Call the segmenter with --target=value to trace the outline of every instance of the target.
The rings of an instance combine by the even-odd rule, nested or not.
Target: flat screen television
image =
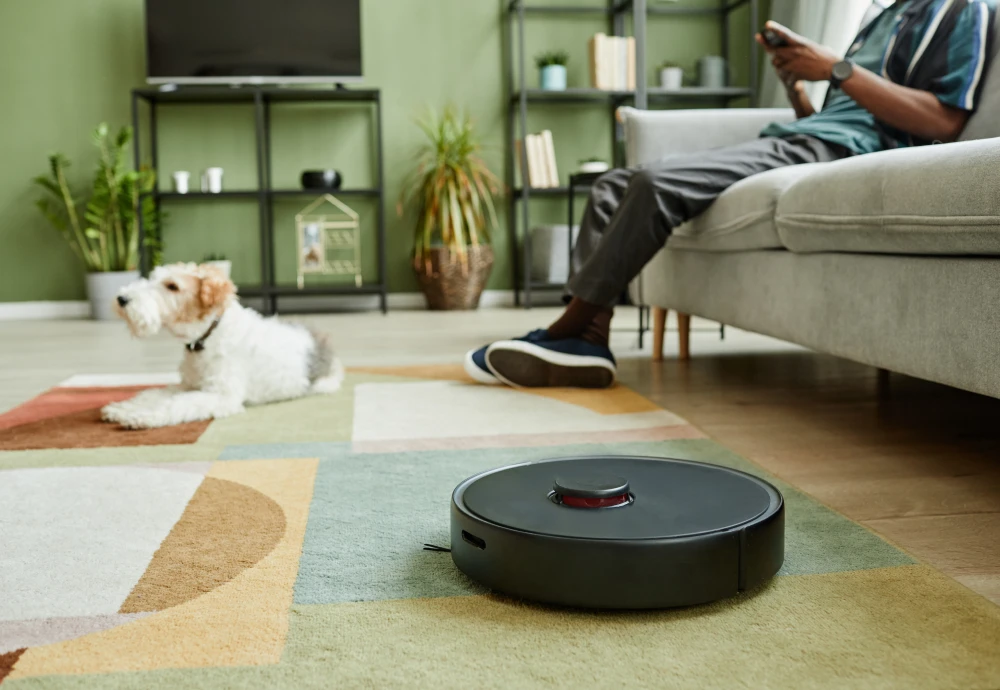
[[[360,0],[145,0],[147,60],[147,82],[154,84],[238,84],[343,82],[361,79],[362,73]]]

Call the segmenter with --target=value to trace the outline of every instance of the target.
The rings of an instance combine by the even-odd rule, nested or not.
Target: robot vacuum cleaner
[[[494,590],[520,598],[564,606],[603,609],[648,609],[687,606],[715,601],[761,585],[777,573],[784,558],[784,505],[782,495],[770,484],[749,474],[718,466],[674,459],[605,456],[559,459],[519,464],[488,471],[465,480],[453,492],[451,514],[451,553],[456,566],[473,579]]]

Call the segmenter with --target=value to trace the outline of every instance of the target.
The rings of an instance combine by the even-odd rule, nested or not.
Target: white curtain
[[[831,48],[839,54],[844,54],[850,46],[866,14],[872,8],[873,0],[772,0],[771,19],[784,25],[800,34]],[[766,107],[788,107],[788,101],[783,87],[770,64],[766,64],[761,96],[761,104]],[[817,109],[823,104],[828,87],[828,82],[810,83],[807,87],[810,98]],[[890,3],[879,0],[875,4],[884,6]]]

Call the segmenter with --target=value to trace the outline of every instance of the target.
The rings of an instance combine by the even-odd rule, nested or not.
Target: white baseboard
[[[90,318],[91,310],[89,301],[34,301],[32,302],[14,302],[0,303],[0,321],[33,320],[77,319]]]
[[[85,301],[37,301],[0,303],[0,321],[78,319],[90,317],[90,304]],[[297,305],[326,309],[354,311],[378,309],[378,296],[368,296],[294,297],[288,296],[280,299],[279,305],[292,312]],[[427,305],[422,293],[410,292],[406,293],[389,293],[388,306],[390,310],[422,310]],[[486,290],[481,297],[480,306],[484,308],[514,307],[514,296],[512,290]],[[243,302],[252,307],[259,301],[253,298],[245,298]],[[538,300],[541,304],[549,304],[547,300]]]

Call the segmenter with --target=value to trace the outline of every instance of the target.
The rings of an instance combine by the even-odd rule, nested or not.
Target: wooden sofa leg
[[[690,359],[690,352],[689,348],[690,338],[690,315],[681,313],[678,313],[679,356],[679,360],[686,360]]]
[[[653,361],[663,361],[663,352],[664,340],[668,310],[660,307],[652,307],[652,314],[653,319],[652,334],[653,339],[652,350],[652,357]]]

